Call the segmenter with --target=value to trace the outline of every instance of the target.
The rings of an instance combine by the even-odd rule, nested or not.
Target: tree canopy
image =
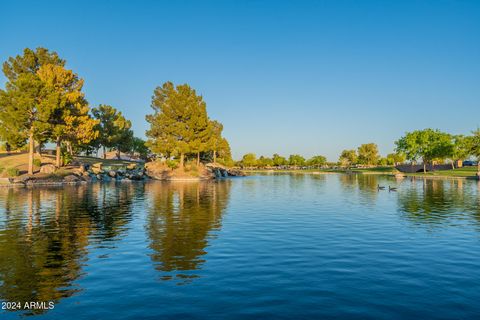
[[[397,152],[400,152],[404,154],[408,160],[414,161],[421,159],[424,164],[424,172],[426,172],[426,163],[432,163],[433,159],[441,158],[439,159],[445,158],[452,154],[452,150],[453,146],[452,142],[451,135],[440,131],[428,128],[423,130],[418,130],[411,132],[407,132],[404,137],[401,138],[395,142]]]
[[[357,155],[356,151],[352,149],[353,150],[343,150],[340,155],[339,159],[339,163],[343,166],[345,167],[349,167],[356,163],[358,158]]]
[[[358,149],[358,162],[362,164],[369,165],[376,165],[380,157],[378,151],[378,146],[374,143],[369,143],[367,144],[362,144]]]
[[[218,152],[225,156],[230,156],[230,148],[227,141],[221,135],[223,127],[219,122],[210,120],[207,113],[206,104],[203,100],[202,96],[197,95],[196,91],[186,84],[174,86],[172,82],[166,82],[162,86],[155,88],[151,106],[155,113],[145,116],[150,125],[150,129],[146,133],[148,138],[147,145],[156,153],[168,158],[173,157],[180,157],[180,167],[183,167],[185,155],[194,154],[197,156],[197,162],[200,162],[200,153],[213,152],[214,162]]]
[[[131,130],[131,122],[124,117],[120,111],[109,105],[100,105],[96,108],[92,109],[93,117],[98,120],[97,129],[99,132],[97,143],[103,147],[103,156],[106,157],[106,149],[115,149],[117,152],[117,157],[120,157],[120,152],[125,152],[131,149],[133,137],[133,133]]]
[[[3,64],[3,72],[8,80],[5,86],[6,90],[0,90],[0,121],[2,138],[15,144],[22,140],[29,140],[29,158],[28,173],[33,175],[33,162],[35,139],[43,141],[51,130],[50,123],[52,119],[58,116],[60,106],[55,104],[57,97],[56,93],[52,91],[44,77],[48,69],[65,66],[65,60],[60,59],[56,53],[43,48],[33,50],[26,48],[21,56],[11,57]]]

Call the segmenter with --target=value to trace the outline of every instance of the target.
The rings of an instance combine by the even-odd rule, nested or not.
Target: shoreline
[[[158,181],[163,182],[206,182],[216,180],[222,180],[223,178],[209,176],[191,177],[170,177],[161,179],[145,176],[145,179],[137,180],[124,179],[120,180],[112,179],[107,180],[91,179],[85,179],[80,176],[75,176],[75,181],[69,181],[57,176],[43,177],[28,176],[19,178],[0,178],[0,188],[24,188],[47,187],[57,186],[56,187],[81,185],[97,183],[129,183]],[[473,175],[469,176],[438,174],[438,172],[434,173],[399,173],[375,171],[367,171],[353,170],[349,172],[345,170],[252,170],[241,170],[245,175],[266,174],[293,174],[316,175],[324,175],[339,174],[352,175],[356,174],[361,175],[375,175],[392,177],[397,179],[416,178],[422,179],[471,180],[479,180],[477,176]],[[75,175],[70,175],[66,177],[71,177]],[[228,176],[230,178],[235,176]]]
[[[476,180],[480,179],[475,175],[463,175],[447,174],[443,174],[439,171],[423,173],[407,173],[387,171],[361,170],[352,170],[348,172],[347,170],[324,170],[326,171],[318,170],[265,170],[261,169],[259,170],[244,170],[245,173],[250,174],[254,174],[258,173],[265,174],[265,173],[272,174],[278,173],[279,174],[308,174],[312,175],[331,174],[350,174],[373,175],[378,175],[395,177],[400,179],[405,178],[412,177],[419,178],[442,179],[455,179]]]

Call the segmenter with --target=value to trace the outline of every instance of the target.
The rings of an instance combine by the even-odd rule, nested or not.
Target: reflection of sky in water
[[[363,317],[471,318],[479,313],[480,285],[480,260],[477,256],[480,226],[480,184],[476,181],[409,178],[400,180],[376,175],[303,175],[268,174],[208,183],[165,183],[95,184],[77,187],[30,189],[0,189],[0,300],[5,301],[56,301],[55,310],[37,313],[45,319],[128,318],[134,319],[140,316],[217,318],[274,317],[278,318]],[[17,313],[2,311],[2,319],[16,319]],[[398,191],[389,193],[388,186],[397,187]],[[377,185],[385,186],[386,190],[378,190]]]

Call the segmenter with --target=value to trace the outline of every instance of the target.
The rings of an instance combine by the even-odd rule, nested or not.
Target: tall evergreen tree
[[[131,143],[131,139],[133,139],[133,134],[131,131],[131,122],[124,117],[120,111],[109,105],[101,105],[97,108],[93,108],[92,111],[94,118],[98,120],[97,130],[99,131],[99,135],[97,141],[103,148],[103,157],[106,158],[106,150],[114,148],[117,152],[117,158],[120,158],[120,152],[124,152],[127,145]]]
[[[49,122],[54,111],[50,102],[51,96],[49,96],[42,80],[38,77],[38,72],[41,67],[48,64],[60,66],[64,66],[65,62],[54,52],[50,52],[44,48],[37,48],[36,51],[26,48],[21,56],[11,57],[3,64],[3,71],[8,81],[5,86],[5,90],[0,90],[0,123],[3,127],[2,131],[2,135],[8,137],[15,137],[15,140],[28,140],[29,144],[29,154],[28,173],[33,175],[33,163],[35,144],[36,139],[43,141],[45,136],[48,132]]]
[[[202,96],[197,95],[195,91],[188,84],[174,86],[172,82],[165,82],[162,87],[157,87],[154,92],[151,106],[155,112],[151,115],[147,115],[146,119],[150,124],[150,129],[146,133],[148,139],[147,144],[153,152],[162,154],[168,157],[173,156],[180,156],[180,167],[183,168],[185,155],[191,153],[197,154],[197,162],[199,157],[199,153],[206,150],[211,137],[211,128],[207,114],[206,108],[206,104],[203,100]]]

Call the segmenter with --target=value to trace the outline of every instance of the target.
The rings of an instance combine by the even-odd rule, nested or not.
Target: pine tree
[[[180,156],[180,168],[183,168],[185,155],[191,153],[195,153],[199,162],[199,153],[208,150],[208,143],[211,138],[211,128],[206,109],[206,104],[201,96],[198,96],[195,91],[187,84],[175,86],[171,82],[167,82],[161,87],[157,87],[154,92],[151,105],[155,113],[147,116],[146,119],[150,124],[150,129],[146,133],[148,139],[147,144],[153,152],[161,154],[167,157],[174,156]]]
[[[124,117],[120,111],[109,105],[101,105],[97,108],[92,108],[93,117],[99,121],[97,128],[99,133],[97,141],[103,148],[103,157],[106,158],[106,148],[110,149],[114,148],[117,152],[117,158],[120,158],[120,153],[125,151],[127,145],[131,145],[131,141],[133,138],[133,134],[131,131],[131,122]]]
[[[5,90],[0,90],[0,123],[3,127],[2,131],[4,136],[9,137],[21,138],[29,141],[29,155],[28,174],[33,174],[33,161],[35,145],[35,139],[43,140],[49,129],[49,124],[53,111],[50,101],[49,91],[45,89],[44,82],[38,77],[38,72],[41,67],[48,64],[60,66],[64,66],[65,61],[59,58],[55,52],[50,52],[46,49],[42,48],[38,48],[34,51],[26,48],[22,56],[10,57],[3,65],[3,71],[8,80],[5,86]]]

